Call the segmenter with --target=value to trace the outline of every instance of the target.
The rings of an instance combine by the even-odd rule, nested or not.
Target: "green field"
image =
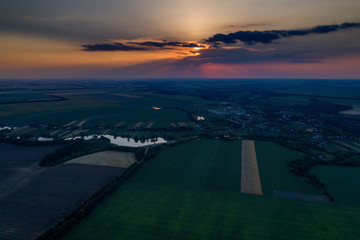
[[[273,196],[273,190],[291,192],[295,192],[311,194],[321,194],[319,190],[313,186],[307,183],[301,178],[298,177],[289,170],[289,164],[291,161],[304,156],[303,154],[298,152],[292,151],[286,148],[271,142],[266,142],[256,141],[255,145],[261,181],[263,194]]]
[[[168,147],[155,158],[144,165],[125,183],[70,232],[64,239],[187,239],[358,239],[360,219],[359,208],[351,206],[340,206],[274,198],[267,196],[258,196],[240,193],[241,165],[241,141],[229,142],[203,139],[193,141],[174,147]]]
[[[116,99],[109,99],[103,96],[89,95],[84,96],[65,96],[69,99],[67,101],[51,102],[27,103],[0,105],[0,121],[17,125],[22,125],[36,123],[56,124],[61,125],[74,121],[86,121],[85,126],[90,127],[109,124],[113,126],[122,121],[129,123],[133,122],[154,122],[153,127],[157,128],[162,127],[170,127],[170,122],[191,122],[186,113],[176,109],[168,109],[154,110],[151,106],[170,107],[181,107],[180,101],[164,99],[139,97],[128,101]],[[182,103],[190,105],[187,101]]]
[[[52,96],[47,95],[43,93],[36,92],[20,91],[6,91],[4,92],[0,92],[0,104],[2,104],[9,103],[7,104],[14,103],[32,101],[40,101],[57,100],[57,98]]]
[[[144,166],[139,174],[130,180],[135,183],[156,185],[184,189],[196,189],[210,191],[222,191],[241,192],[241,141],[228,142],[219,140],[197,140],[175,147],[168,148],[155,159]]]
[[[354,167],[332,166],[315,166],[309,171],[314,174],[325,184],[328,191],[334,198],[335,202],[347,204],[351,204],[360,205],[360,167]]]

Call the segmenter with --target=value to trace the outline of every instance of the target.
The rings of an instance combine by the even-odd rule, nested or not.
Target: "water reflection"
[[[151,139],[141,140],[136,140],[132,138],[128,138],[118,137],[111,135],[104,134],[102,135],[94,135],[84,136],[83,139],[86,140],[96,139],[97,138],[104,137],[110,140],[111,143],[120,146],[134,147],[138,147],[156,144],[166,143],[167,141],[164,139],[160,137],[155,138]],[[65,138],[66,141],[78,139],[82,139],[80,138],[82,137],[78,136],[76,137]]]
[[[42,137],[38,137],[37,140],[40,141],[52,141],[55,139],[53,138],[48,138]]]
[[[12,130],[12,128],[7,126],[2,126],[4,127],[0,127],[0,131],[5,130]]]

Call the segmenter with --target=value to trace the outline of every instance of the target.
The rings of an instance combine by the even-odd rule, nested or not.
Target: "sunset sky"
[[[187,78],[360,78],[360,0],[305,0],[301,1],[289,0],[191,0],[67,0],[57,1],[35,0],[6,0],[1,2],[0,19],[0,78]]]

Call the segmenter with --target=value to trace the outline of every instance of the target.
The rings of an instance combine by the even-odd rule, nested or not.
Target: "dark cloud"
[[[175,47],[190,48],[198,47],[200,48],[204,48],[205,46],[194,43],[180,42],[172,42],[164,41],[160,42],[152,41],[146,41],[144,42],[127,42],[126,44],[122,43],[106,43],[96,44],[82,45],[84,51],[143,51],[150,50],[154,48],[168,49],[171,48]],[[143,48],[134,46],[132,45],[143,46],[145,46]]]
[[[96,44],[90,45],[92,44],[86,45],[82,45],[84,51],[145,51],[149,49],[145,48],[140,48],[127,45],[120,43],[108,43],[106,44]]]
[[[163,48],[169,46],[177,46],[181,44],[180,42],[165,42],[167,41],[161,42],[150,41],[146,41],[144,42],[128,42],[128,44],[133,44],[137,45],[150,47]]]
[[[247,45],[254,45],[258,43],[269,44],[281,39],[299,36],[303,36],[313,34],[325,34],[347,29],[360,28],[360,23],[345,23],[338,25],[321,25],[306,29],[284,30],[251,31],[239,31],[234,33],[224,34],[219,33],[205,40],[211,46],[207,46],[194,42],[168,41],[146,41],[106,43],[83,45],[83,51],[138,51],[185,48],[201,48],[201,56],[206,56],[208,52],[215,53],[219,51],[205,51],[208,50],[223,49],[221,43],[226,44],[234,44],[239,41],[244,43]],[[235,60],[235,63],[239,61],[238,57],[241,56],[245,57],[242,61],[256,61],[261,58],[266,60],[267,58],[272,59],[288,58],[289,59],[293,57],[295,61],[299,62],[304,61],[315,61],[307,58],[298,58],[293,56],[283,55],[273,55],[273,53],[269,53],[249,51],[243,49],[239,50],[229,49],[227,50],[221,51],[221,55],[225,53],[230,56],[231,61]],[[276,48],[278,49],[280,45]]]
[[[226,44],[232,44],[240,41],[248,45],[253,45],[257,43],[261,43],[266,44],[271,43],[282,38],[297,36],[302,36],[312,34],[324,34],[341,30],[345,29],[356,28],[360,28],[360,23],[344,23],[340,25],[326,25],[316,26],[312,28],[307,29],[289,30],[279,30],[257,31],[239,31],[234,33],[224,34],[219,33],[207,39],[206,42],[211,43],[222,42]]]
[[[214,42],[222,42],[226,44],[231,44],[236,43],[237,39],[247,44],[248,45],[252,45],[258,43],[258,42],[263,43],[270,43],[273,41],[281,38],[278,33],[276,33],[269,31],[239,31],[239,32],[227,34],[217,34],[207,40],[207,42],[211,43]]]
[[[143,42],[127,42],[130,44],[134,44],[144,46],[161,48],[170,47],[177,47],[192,48],[197,47],[204,48],[205,46],[194,43],[180,42],[170,42],[166,41],[160,42],[150,41],[147,41]]]
[[[258,51],[254,51],[250,49],[243,48],[235,49],[214,48],[210,49],[202,50],[200,55],[195,57],[189,57],[185,60],[191,60],[195,61],[199,63],[210,63],[233,64],[253,63],[260,62],[294,62],[298,63],[311,62],[321,62],[322,59],[311,52],[299,51],[284,51],[280,50]]]

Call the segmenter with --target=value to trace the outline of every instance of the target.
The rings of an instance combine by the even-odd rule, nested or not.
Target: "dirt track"
[[[241,192],[244,193],[250,193],[260,195],[262,195],[262,191],[257,161],[255,148],[254,141],[248,140],[243,140],[242,143],[242,160],[241,183]]]

